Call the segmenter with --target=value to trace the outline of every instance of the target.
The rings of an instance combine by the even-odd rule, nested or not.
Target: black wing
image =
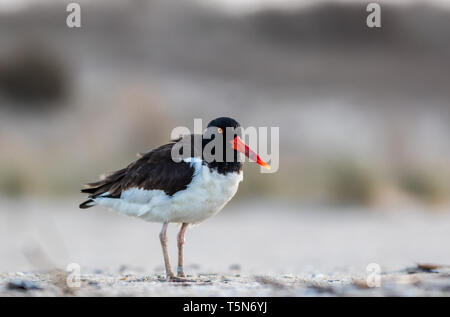
[[[95,198],[108,192],[106,197],[115,198],[119,198],[122,192],[133,187],[150,190],[155,189],[163,190],[168,195],[172,195],[180,190],[184,190],[191,181],[195,170],[190,164],[183,161],[177,163],[172,160],[171,151],[174,143],[170,143],[155,149],[147,153],[123,169],[117,171],[109,175],[100,181],[91,183],[85,185],[81,192],[90,194],[88,198]],[[92,200],[90,199],[80,205],[80,208],[88,208],[92,206]]]

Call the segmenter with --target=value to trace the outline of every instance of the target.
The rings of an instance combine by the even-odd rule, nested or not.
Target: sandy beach
[[[160,225],[118,215],[101,208],[84,211],[77,209],[76,199],[53,202],[26,200],[20,201],[3,201],[0,216],[0,252],[2,256],[0,263],[0,295],[17,296],[213,296],[424,296],[450,295],[450,255],[447,246],[450,241],[450,214],[443,212],[428,212],[424,210],[399,211],[354,209],[330,210],[325,208],[300,206],[272,201],[233,201],[217,216],[187,231],[186,254],[187,281],[166,282],[158,236]],[[68,287],[66,281],[70,273],[64,272],[74,265],[79,268],[79,287]],[[172,263],[176,263],[176,247],[175,240],[177,225],[169,227],[169,240]],[[367,266],[372,263],[379,265],[380,272],[370,273]],[[375,281],[377,274],[380,287],[371,287],[367,284]]]

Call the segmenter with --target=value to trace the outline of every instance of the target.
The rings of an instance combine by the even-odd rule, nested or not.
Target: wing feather
[[[177,192],[186,188],[191,181],[196,169],[190,164],[183,161],[179,162],[174,162],[171,157],[171,150],[174,143],[169,143],[144,154],[125,168],[112,173],[97,182],[89,183],[85,185],[81,192],[89,194],[89,200],[79,206],[83,208],[87,208],[91,206],[92,199],[105,194],[111,198],[119,198],[122,192],[130,188],[139,188],[149,190],[157,189],[162,190],[168,195],[172,195]]]

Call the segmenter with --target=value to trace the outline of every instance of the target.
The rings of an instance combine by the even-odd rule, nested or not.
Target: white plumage
[[[131,188],[123,192],[120,198],[107,198],[108,192],[102,195],[93,199],[96,204],[108,207],[119,213],[137,217],[150,222],[164,222],[196,224],[201,222],[218,213],[236,193],[238,188],[239,183],[243,180],[243,171],[223,175],[203,164],[201,158],[189,158],[184,160],[192,165],[195,170],[192,180],[185,190],[178,191],[172,196],[167,195],[163,190],[148,190],[137,188]]]

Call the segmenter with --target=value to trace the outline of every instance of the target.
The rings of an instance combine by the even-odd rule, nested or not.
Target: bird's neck
[[[228,162],[227,159],[227,155],[226,151],[223,151],[223,158],[219,161],[214,160],[210,162],[205,160],[205,162],[210,169],[216,170],[219,174],[237,173],[241,171],[243,166],[242,162],[238,161],[238,153],[231,149],[233,152],[232,157],[234,161]],[[203,139],[202,146],[202,151],[210,140]],[[224,143],[224,149],[227,149],[228,144]],[[232,153],[228,153],[229,156]]]
[[[209,168],[213,170],[216,170],[219,174],[223,174],[225,175],[229,173],[239,173],[242,169],[243,166],[241,162],[218,162],[214,161],[212,162],[206,163]]]

